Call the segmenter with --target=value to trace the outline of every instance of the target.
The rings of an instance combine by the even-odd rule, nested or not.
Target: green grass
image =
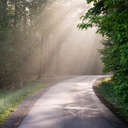
[[[18,104],[25,98],[31,95],[36,92],[41,88],[45,86],[42,83],[38,82],[29,82],[27,83],[26,83],[24,87],[19,89],[11,90],[0,90],[0,124],[4,122],[7,117],[8,117],[10,113],[14,111]]]
[[[125,103],[120,100],[120,97],[115,94],[114,91],[113,87],[111,83],[111,80],[107,80],[109,81],[105,81],[101,82],[100,86],[99,87],[101,94],[106,100],[114,106],[114,109],[115,107],[117,111],[118,109],[118,115],[127,122],[128,122],[128,103]]]

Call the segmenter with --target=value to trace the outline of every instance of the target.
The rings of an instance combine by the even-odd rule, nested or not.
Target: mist
[[[85,12],[91,5],[87,5],[84,0],[54,0],[56,1],[47,3],[45,7],[43,8],[41,13],[35,21],[37,24],[36,29],[34,33],[34,36],[31,37],[32,39],[37,38],[36,42],[34,43],[39,43],[38,47],[35,48],[31,57],[29,57],[26,68],[27,73],[30,74],[37,74],[39,78],[40,77],[45,77],[64,76],[87,75],[96,75],[102,74],[102,64],[100,59],[101,55],[97,50],[102,48],[101,42],[102,38],[100,35],[96,34],[96,28],[94,27],[89,29],[85,31],[82,31],[77,28],[77,24],[81,23],[80,22],[80,16],[84,14]]]

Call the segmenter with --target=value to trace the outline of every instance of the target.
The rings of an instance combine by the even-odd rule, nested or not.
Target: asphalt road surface
[[[112,112],[102,104],[96,96],[92,88],[92,85],[95,80],[104,76],[80,76],[67,80],[65,80],[54,85],[46,92],[43,94],[41,98],[37,101],[28,114],[24,119],[19,127],[20,128],[126,128],[122,122],[112,114]]]

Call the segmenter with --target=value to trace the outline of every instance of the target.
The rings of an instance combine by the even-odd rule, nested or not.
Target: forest
[[[45,86],[41,83],[36,81],[33,82],[31,76],[28,77],[26,70],[27,60],[32,56],[33,52],[41,43],[41,39],[36,34],[36,30],[41,26],[38,26],[40,14],[47,3],[48,0],[0,0],[0,123],[3,123],[8,116],[10,112],[14,111],[18,103],[25,97]],[[106,74],[110,74],[112,76],[106,80],[102,81],[99,88],[101,92],[106,99],[117,107],[122,118],[128,123],[128,0],[85,0],[89,5],[93,5],[80,17],[81,23],[75,26],[77,29],[81,29],[86,31],[88,28],[97,27],[97,33],[103,37],[102,45],[103,43],[103,48],[99,50],[100,54],[102,55],[101,60],[104,66],[102,71]],[[40,74],[35,75],[36,79],[40,78]],[[31,89],[26,85],[32,85]],[[53,25],[51,22],[51,27],[55,27]],[[60,19],[65,19],[61,17]],[[57,24],[55,21],[55,25]]]
[[[15,88],[15,86],[19,86],[20,84],[22,87],[22,82],[25,78],[25,69],[26,61],[31,55],[36,46],[38,42],[34,32],[36,30],[38,23],[34,20],[37,19],[42,9],[46,3],[46,0],[0,0],[0,88],[6,87],[7,88]],[[35,37],[33,39],[29,38],[31,37]]]
[[[41,11],[45,6],[47,2],[45,1],[47,0],[0,0],[0,124],[3,123],[10,113],[14,111],[19,102],[20,102],[26,97],[35,92],[44,86],[42,83],[38,82],[32,82],[31,73],[29,78],[28,79],[28,74],[26,72],[26,66],[28,61],[27,60],[32,56],[33,52],[37,46],[41,43],[35,33],[38,24],[36,18],[37,20],[39,16]],[[32,37],[34,38],[29,38]]]

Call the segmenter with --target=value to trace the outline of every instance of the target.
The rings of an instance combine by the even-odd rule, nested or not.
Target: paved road
[[[93,93],[92,85],[95,80],[102,76],[80,76],[78,77],[60,82],[51,87],[36,103],[23,121],[19,127],[20,128],[127,128],[102,104],[96,96],[94,92]]]

